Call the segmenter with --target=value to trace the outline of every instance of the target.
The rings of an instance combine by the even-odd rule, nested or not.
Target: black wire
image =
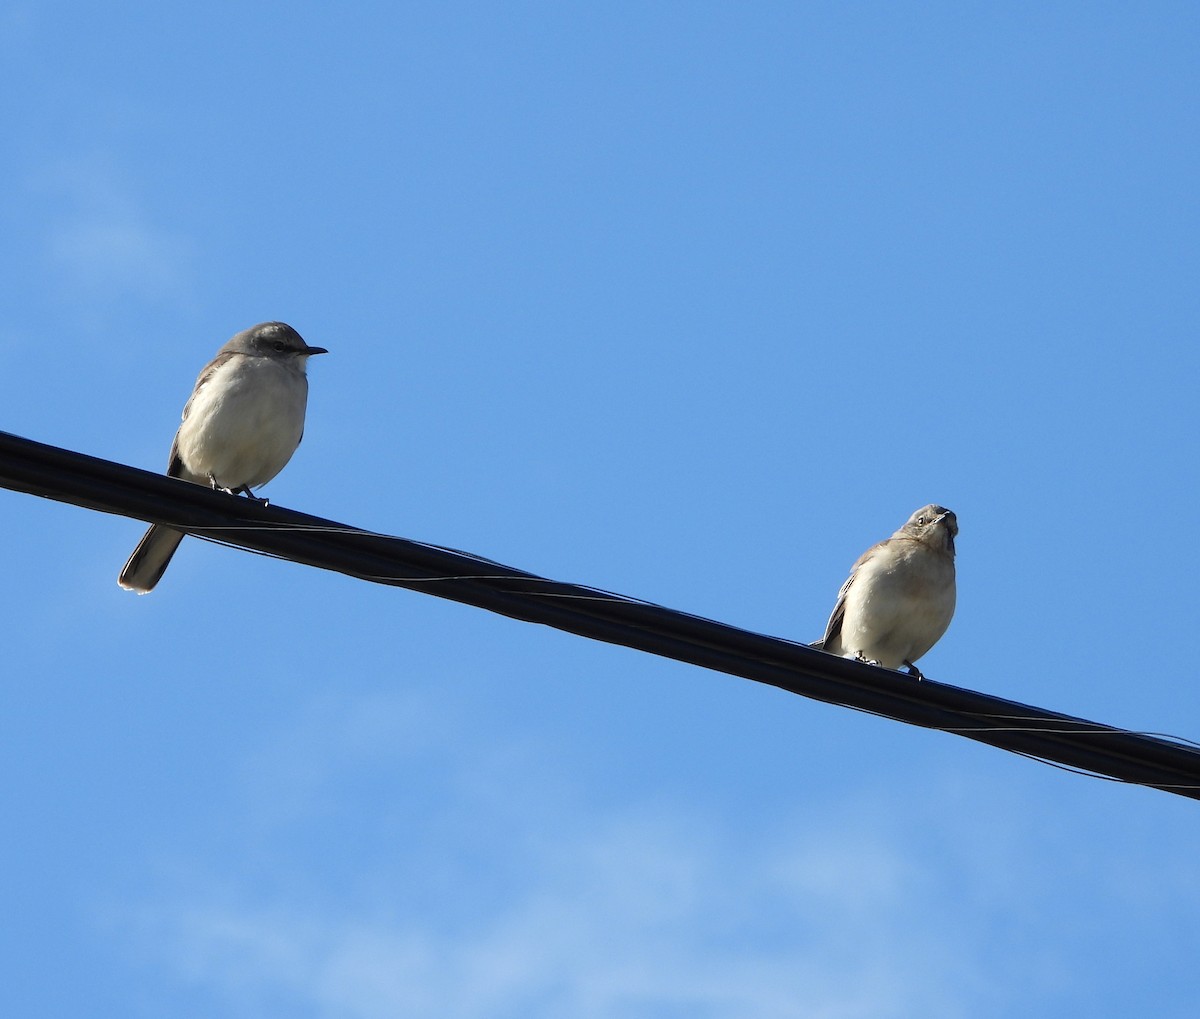
[[[767,636],[599,589],[554,581],[463,552],[386,535],[212,491],[177,480],[0,432],[0,486],[88,508],[169,525],[222,544],[470,604],[498,613],[772,685],[803,696],[958,735],[1079,772],[1161,789],[1200,800],[1200,749],[1179,740],[1125,730],[929,680],[918,682],[909,676],[821,652],[795,641]]]

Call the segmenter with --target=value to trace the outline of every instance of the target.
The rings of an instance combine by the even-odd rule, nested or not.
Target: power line
[[[0,432],[0,486],[81,507],[169,525],[210,540],[375,582],[454,600],[506,615],[779,687],[789,692],[919,726],[952,733],[1073,770],[1200,799],[1200,746],[1171,737],[1134,732],[928,680],[918,682],[905,675],[820,652],[800,643],[763,635],[614,593],[551,580],[466,553],[360,529],[274,506],[267,506],[127,466]]]

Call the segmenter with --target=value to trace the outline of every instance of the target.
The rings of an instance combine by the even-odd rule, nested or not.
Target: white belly
[[[955,604],[954,566],[952,560],[917,547],[915,556],[902,558],[889,569],[880,569],[876,563],[867,562],[847,593],[841,636],[841,653],[849,657],[858,655],[897,670],[906,662],[914,662],[928,651],[946,631],[953,615]]]
[[[287,464],[302,438],[308,385],[304,374],[268,358],[236,358],[222,366],[193,397],[177,436],[177,449],[185,469],[196,481],[207,482],[211,476],[222,489],[256,488],[269,482]]]

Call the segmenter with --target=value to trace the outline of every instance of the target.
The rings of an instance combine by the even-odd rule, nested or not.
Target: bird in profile
[[[896,670],[904,666],[918,679],[924,678],[914,663],[933,647],[949,626],[956,604],[955,561],[955,538],[959,531],[955,513],[932,503],[916,511],[891,537],[869,548],[854,565],[840,592],[822,638],[811,647]]]
[[[289,461],[302,439],[308,390],[306,367],[308,357],[328,352],[323,348],[309,346],[292,327],[281,322],[266,322],[241,332],[228,341],[200,374],[182,413],[182,421],[171,446],[167,475],[255,499],[252,489],[265,484],[275,477]],[[144,594],[155,588],[185,534],[157,523],[148,529],[118,576],[119,586]]]

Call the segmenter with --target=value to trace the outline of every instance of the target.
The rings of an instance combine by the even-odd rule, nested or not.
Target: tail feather
[[[184,535],[183,532],[159,525],[153,525],[147,531],[133,552],[119,575],[118,582],[121,587],[143,594],[150,592],[161,578]]]

